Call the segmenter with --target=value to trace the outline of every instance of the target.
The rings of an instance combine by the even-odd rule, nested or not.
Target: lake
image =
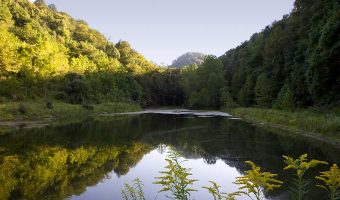
[[[168,151],[172,149],[182,154],[187,161],[182,164],[192,170],[192,178],[200,180],[192,186],[200,191],[192,193],[192,199],[201,200],[213,199],[202,186],[208,186],[210,179],[220,184],[222,192],[234,192],[238,188],[232,182],[250,167],[243,162],[251,160],[265,170],[280,174],[277,178],[287,183],[291,182],[291,172],[282,170],[284,166],[282,155],[289,155],[295,157],[308,152],[308,157],[327,161],[331,163],[340,163],[340,148],[302,137],[298,137],[291,133],[258,126],[225,115],[182,113],[154,112],[106,117],[100,120],[89,120],[82,123],[56,127],[49,127],[38,129],[22,129],[0,137],[0,199],[34,199],[111,200],[121,199],[121,191],[125,183],[131,183],[135,178],[139,178],[144,184],[144,191],[147,199],[166,199],[164,193],[158,193],[160,186],[152,184],[166,164],[165,160]],[[307,175],[307,179],[311,180],[311,189],[309,199],[323,200],[326,194],[320,189],[312,186],[316,184],[313,178],[319,170],[327,169],[326,166],[311,170]],[[267,199],[288,199],[287,186],[287,184],[269,195]],[[237,198],[241,200],[248,198]]]

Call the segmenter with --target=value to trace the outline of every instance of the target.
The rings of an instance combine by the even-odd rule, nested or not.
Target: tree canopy
[[[85,21],[72,19],[68,14],[58,11],[54,5],[48,5],[42,0],[31,3],[26,0],[0,0],[0,100],[23,100],[43,97],[73,103],[98,103],[108,101],[134,102],[146,106],[186,105],[190,107],[203,107],[218,108],[227,105],[271,107],[290,110],[301,107],[338,104],[340,100],[340,11],[339,0],[296,0],[291,14],[283,16],[282,20],[274,22],[237,47],[228,51],[220,57],[206,56],[199,53],[187,53],[173,61],[173,67],[185,67],[181,69],[162,68],[147,60],[139,53],[133,49],[127,41],[111,42],[96,30],[90,28]]]
[[[180,56],[171,63],[173,64],[169,67],[178,68],[182,68],[189,65],[195,64],[199,65],[202,64],[206,55],[202,54],[203,53],[193,52],[189,52]]]
[[[234,101],[239,105],[244,106],[274,107],[282,109],[290,109],[301,107],[339,104],[340,97],[340,17],[339,13],[340,7],[339,0],[297,0],[290,15],[283,16],[282,20],[274,22],[260,32],[253,35],[250,39],[239,46],[228,51],[217,60],[215,65],[219,66],[220,61],[223,65],[223,70],[224,84],[216,86],[229,96],[224,96],[217,106],[224,106],[226,99]],[[206,105],[209,90],[203,90],[210,83],[204,78],[195,79],[210,61],[206,60],[197,70],[183,69],[183,80],[192,80],[198,83],[184,83],[190,88],[185,88],[185,91],[196,91],[197,86],[202,92],[193,92],[187,104],[192,105],[192,101]],[[206,77],[218,75],[212,68],[205,71]],[[201,80],[204,85],[198,85]]]
[[[144,93],[154,89],[141,87],[153,87],[138,77],[143,77],[147,80],[151,78],[154,83],[159,79],[166,76],[167,70],[162,69],[146,59],[131,47],[127,41],[120,41],[116,44],[112,43],[99,32],[89,27],[85,21],[72,19],[67,13],[58,12],[55,5],[48,5],[42,0],[38,0],[32,3],[26,0],[13,1],[9,0],[1,0],[0,8],[1,12],[0,17],[0,98],[11,100],[25,100],[33,98],[42,98],[49,91],[47,95],[49,99],[55,99],[73,103],[99,103],[105,101],[125,101],[144,104],[158,104],[158,102],[141,102],[145,96],[151,96]]]

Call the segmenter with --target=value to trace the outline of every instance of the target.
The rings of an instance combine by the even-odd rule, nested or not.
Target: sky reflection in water
[[[73,196],[69,198],[75,200],[94,199],[109,200],[116,199],[121,195],[121,191],[124,186],[124,183],[132,183],[133,180],[138,177],[144,184],[145,197],[148,199],[153,199],[157,196],[157,199],[166,199],[165,193],[157,193],[162,188],[158,185],[150,184],[155,181],[154,177],[159,176],[159,171],[163,170],[166,164],[165,160],[167,153],[159,151],[159,149],[155,149],[144,156],[142,160],[124,176],[119,177],[113,172],[110,173],[106,179],[94,186],[87,188],[87,191],[79,196]],[[215,164],[207,164],[202,157],[197,159],[185,159],[188,160],[182,164],[188,168],[192,168],[192,178],[200,180],[194,184],[192,188],[200,190],[193,193],[192,198],[197,200],[202,199],[210,199],[211,197],[206,190],[200,189],[204,186],[210,186],[209,180],[213,180],[222,186],[220,189],[224,192],[233,192],[237,190],[237,186],[232,184],[236,177],[240,175],[236,168],[229,166],[221,160],[217,160]],[[247,199],[245,198],[237,198],[240,199]]]
[[[283,170],[284,164],[281,155],[289,155],[295,157],[308,152],[309,158],[325,160],[331,163],[340,163],[340,149],[316,141],[290,135],[286,132],[274,132],[266,127],[258,127],[240,120],[234,120],[228,117],[214,117],[204,118],[183,115],[149,114],[110,117],[106,120],[95,121],[91,120],[82,123],[59,127],[48,127],[43,129],[21,130],[11,134],[0,136],[0,189],[0,199],[47,199],[56,200],[65,199],[90,200],[97,199],[104,200],[109,199],[117,200],[121,199],[121,189],[125,183],[131,183],[133,179],[138,178],[145,184],[144,189],[147,199],[152,200],[156,197],[160,200],[165,199],[163,194],[158,194],[160,186],[152,184],[154,177],[159,176],[159,171],[164,170],[167,149],[160,148],[159,144],[171,146],[184,155],[187,160],[184,164],[187,168],[192,168],[193,178],[199,180],[193,187],[199,191],[193,193],[193,198],[197,200],[211,199],[207,191],[200,187],[209,185],[208,180],[214,181],[222,186],[221,191],[226,192],[233,192],[238,188],[232,183],[241,172],[248,170],[249,166],[243,163],[247,160],[252,160],[264,170],[279,174],[278,179],[287,183],[291,182],[291,173]],[[270,199],[287,199],[287,184],[270,195]],[[310,193],[309,200],[321,200],[325,195],[322,190],[313,188]],[[319,168],[307,174],[306,178],[313,181],[316,174],[326,168]],[[246,198],[237,198],[241,200]]]

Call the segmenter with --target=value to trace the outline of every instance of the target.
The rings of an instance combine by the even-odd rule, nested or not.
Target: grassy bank
[[[271,109],[249,108],[235,108],[230,112],[235,116],[240,117],[248,121],[251,121],[257,123],[263,123],[275,126],[279,126],[295,131],[300,131],[312,133],[317,134],[331,138],[335,138],[340,139],[340,117],[339,112],[335,110],[325,111],[305,110],[297,111],[293,112]]]
[[[16,126],[15,122],[36,121],[42,121],[54,123],[54,122],[63,123],[70,123],[83,120],[87,118],[97,116],[101,113],[105,112],[109,113],[118,112],[122,112],[137,111],[141,109],[139,105],[135,104],[125,103],[104,103],[95,105],[87,106],[78,105],[74,104],[70,104],[59,102],[53,102],[49,109],[43,101],[31,102],[16,102],[0,103],[0,130],[4,130],[7,129],[6,126]],[[7,123],[12,122],[14,123]]]

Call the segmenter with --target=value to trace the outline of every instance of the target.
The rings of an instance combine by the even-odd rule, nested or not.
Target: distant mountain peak
[[[171,63],[173,64],[169,67],[176,68],[184,68],[182,67],[190,65],[195,64],[199,65],[203,62],[206,55],[202,53],[196,52],[188,52],[180,56]]]

